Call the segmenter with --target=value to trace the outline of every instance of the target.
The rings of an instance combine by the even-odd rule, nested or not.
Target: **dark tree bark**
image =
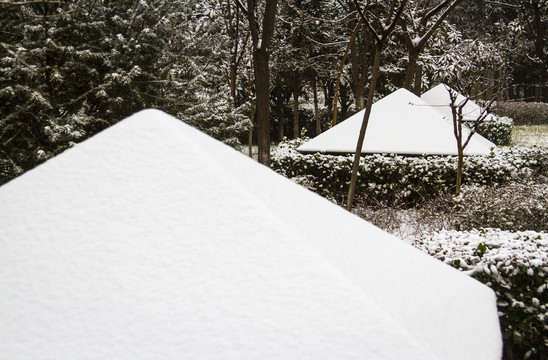
[[[298,73],[296,73],[293,79],[292,89],[293,95],[293,138],[295,139],[300,137],[299,124],[299,99],[300,79]]]
[[[332,126],[335,126],[337,123],[337,113],[338,107],[337,105],[339,88],[340,86],[340,82],[348,54],[349,54],[350,50],[353,45],[358,32],[360,27],[362,23],[360,18],[360,21],[356,25],[353,31],[350,39],[348,43],[340,65],[334,91],[333,102],[333,113]]]
[[[282,93],[279,93],[277,97],[277,108],[278,126],[278,130],[279,142],[283,141],[284,135],[284,127],[285,117],[284,102]]]
[[[369,88],[366,106],[358,139],[353,164],[351,178],[346,207],[348,211],[351,211],[357,183],[357,176],[361,154],[372,106],[381,64],[382,53],[389,37],[394,30],[397,23],[401,17],[404,9],[407,4],[407,0],[402,0],[396,8],[397,1],[393,0],[390,4],[390,8],[385,25],[381,23],[381,31],[377,32],[362,12],[359,7],[356,0],[354,0],[358,11],[363,22],[366,26],[375,43],[375,53],[373,63],[371,82]]]
[[[414,90],[414,94],[420,97],[421,96],[422,88],[422,64],[421,66],[420,64],[416,66],[415,77]]]
[[[347,87],[343,86],[344,87],[341,87],[339,92],[340,96],[341,110],[341,115],[342,119],[347,119],[349,116],[349,109],[350,103],[349,96],[349,92]]]
[[[266,166],[270,166],[270,110],[269,87],[269,65],[270,49],[269,49],[274,31],[277,5],[277,0],[265,0],[265,9],[262,24],[262,33],[260,34],[255,0],[247,0],[248,7],[245,11],[249,24],[252,40],[255,79],[256,101],[256,114],[255,118],[258,147],[258,161]]]
[[[313,96],[314,106],[314,117],[316,128],[316,136],[320,134],[321,134],[321,124],[319,111],[318,102],[318,94],[316,78],[315,75],[311,83],[312,85]]]
[[[357,174],[359,167],[359,160],[361,156],[366,131],[371,111],[371,106],[373,102],[374,94],[376,89],[376,85],[380,68],[382,50],[382,46],[377,46],[375,52],[372,73],[372,78],[369,89],[368,94],[367,102],[358,140],[352,169],[351,181],[347,201],[347,210],[351,212],[357,181]]]
[[[548,59],[544,52],[544,39],[542,19],[542,10],[546,3],[546,0],[541,1],[537,0],[532,0],[531,5],[533,6],[534,14],[534,20],[535,42],[535,50],[543,83],[548,85],[548,68],[547,63]]]
[[[357,110],[362,110],[365,106],[365,86],[368,76],[368,69],[369,40],[367,31],[358,31],[355,40],[351,43],[350,52],[352,82],[356,105]],[[354,3],[350,2],[349,6],[352,11],[356,11]],[[361,19],[357,22],[361,24]],[[360,25],[359,28],[363,28]]]
[[[464,151],[472,137],[476,133],[479,126],[486,118],[490,111],[495,98],[494,96],[487,105],[481,112],[470,128],[470,132],[466,138],[464,138],[463,131],[463,109],[468,101],[467,99],[457,104],[457,99],[458,93],[450,88],[448,89],[450,100],[450,106],[452,111],[454,134],[457,144],[457,152],[458,156],[457,161],[456,183],[455,196],[459,196],[461,191],[463,169],[464,157]]]

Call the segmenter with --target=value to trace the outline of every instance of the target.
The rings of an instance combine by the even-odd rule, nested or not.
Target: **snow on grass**
[[[537,146],[541,148],[548,149],[548,125],[523,125],[521,126],[515,126],[512,132],[512,143],[518,146]]]

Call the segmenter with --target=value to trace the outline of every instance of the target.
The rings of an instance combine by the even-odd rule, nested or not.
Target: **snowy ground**
[[[548,125],[530,125],[528,126],[515,126],[512,132],[512,141],[514,145],[521,146],[531,146],[535,145],[544,149],[548,149]]]

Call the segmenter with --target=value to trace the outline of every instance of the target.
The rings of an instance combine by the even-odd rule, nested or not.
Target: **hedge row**
[[[508,358],[530,358],[545,359],[548,355],[548,276],[548,233],[524,232],[510,232],[491,229],[483,229],[468,232],[444,231],[424,236],[414,242],[414,246],[480,281],[493,289],[497,296],[497,301],[506,354]]]
[[[450,192],[454,189],[456,178],[457,156],[425,156],[415,157],[392,155],[373,154],[362,157],[360,163],[356,193],[365,193],[379,197],[390,202],[398,200],[411,201],[428,194],[443,192]],[[295,150],[305,139],[298,139],[283,142],[272,151],[271,167],[276,171],[305,185],[323,195],[336,196],[347,191],[352,168],[353,156],[340,156],[317,153],[313,154],[301,154]],[[487,185],[504,183],[513,178],[521,179],[536,176],[548,176],[548,151],[537,148],[507,148],[495,150],[490,156],[471,156],[465,157],[463,173],[463,184]]]
[[[501,102],[496,104],[494,110],[497,115],[509,117],[513,119],[516,125],[548,125],[548,104],[544,103],[510,102]]]

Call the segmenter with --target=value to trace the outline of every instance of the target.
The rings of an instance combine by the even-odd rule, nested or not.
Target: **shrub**
[[[428,156],[416,157],[393,155],[374,154],[361,157],[356,194],[365,193],[391,203],[407,201],[413,203],[425,195],[442,192],[450,192],[454,188],[457,164],[457,156]],[[316,153],[312,154],[301,154],[295,150],[305,139],[281,142],[278,147],[273,149],[271,165],[274,170],[289,178],[306,177],[307,186],[321,194],[336,197],[347,192],[354,156],[339,156]],[[490,156],[473,156],[465,157],[463,173],[463,184],[471,184],[486,185],[503,183],[513,178],[525,178],[537,176],[545,176],[548,172],[548,152],[537,148],[509,148],[498,149]]]
[[[492,187],[469,186],[463,187],[461,195],[457,201],[456,208],[451,221],[454,228],[465,230],[484,227],[500,228],[504,230],[519,231],[529,230],[542,231],[548,231],[548,188],[547,184],[528,182],[513,182],[504,186]]]
[[[548,125],[548,104],[543,103],[510,102],[499,102],[494,109],[494,112],[498,115],[513,118],[515,125]]]
[[[490,116],[480,123],[477,130],[478,133],[494,143],[496,145],[509,145],[511,141],[512,130],[514,123],[512,119],[508,117]],[[466,125],[471,125],[470,123]]]
[[[415,247],[475,278],[493,289],[497,296],[497,302],[507,358],[546,358],[548,343],[548,291],[547,287],[548,259],[548,234],[529,231],[514,233],[490,229],[483,229],[469,232],[443,231],[425,236],[412,243]]]
[[[5,183],[22,173],[23,170],[20,168],[13,162],[7,159],[4,159],[0,158],[0,185],[4,184]]]

